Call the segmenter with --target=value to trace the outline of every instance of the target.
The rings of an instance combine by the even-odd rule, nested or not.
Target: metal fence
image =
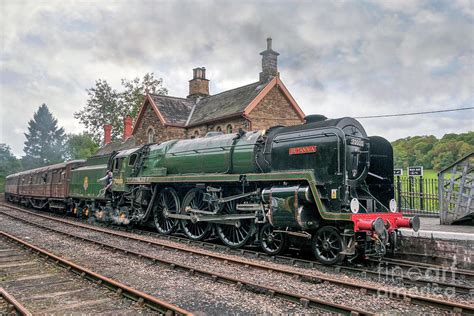
[[[395,184],[395,196],[399,210],[405,214],[415,214],[431,216],[439,216],[438,179],[425,179],[421,177],[410,177],[396,176],[394,180]]]

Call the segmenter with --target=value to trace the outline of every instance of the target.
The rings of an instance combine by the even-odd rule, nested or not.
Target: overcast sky
[[[188,83],[194,67],[206,66],[212,94],[257,81],[261,66],[260,52],[265,49],[265,37],[272,36],[274,50],[279,52],[279,70],[283,81],[306,114],[320,113],[329,117],[373,115],[435,110],[474,106],[474,1],[467,0],[431,1],[400,0],[362,1],[100,1],[38,1],[0,0],[1,56],[0,67],[0,143],[8,143],[16,155],[22,155],[24,136],[28,121],[42,103],[46,103],[68,133],[82,132],[82,127],[72,114],[83,107],[87,98],[85,89],[92,87],[96,79],[105,79],[115,87],[120,89],[120,78],[133,78],[151,72],[162,78],[171,95],[185,97],[188,91]],[[474,130],[474,111],[467,111],[424,116],[361,120],[369,134],[378,134],[391,140],[412,135],[434,134],[439,137],[446,133]]]

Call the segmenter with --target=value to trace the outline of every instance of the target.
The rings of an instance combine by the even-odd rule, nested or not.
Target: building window
[[[220,126],[217,126],[216,129],[217,132],[222,132],[222,130]]]
[[[233,132],[232,131],[233,129],[231,124],[228,124],[226,128],[226,132],[229,134]]]
[[[148,143],[153,143],[154,141],[154,131],[152,127],[150,127],[147,132]]]
[[[196,130],[195,129],[193,138],[198,138],[199,136],[199,132],[200,131]]]

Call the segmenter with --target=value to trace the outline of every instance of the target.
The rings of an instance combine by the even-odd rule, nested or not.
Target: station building
[[[132,135],[138,145],[149,143],[157,143],[172,139],[203,137],[207,132],[214,131],[229,133],[242,129],[247,131],[265,129],[278,125],[296,125],[304,122],[304,114],[293,97],[280,79],[277,60],[279,54],[272,49],[272,38],[267,38],[267,49],[260,53],[262,57],[262,70],[257,81],[237,88],[212,95],[209,90],[209,81],[206,77],[206,71],[205,67],[193,69],[193,76],[189,83],[189,93],[187,97],[181,97],[147,94],[145,100],[133,125]]]
[[[267,48],[259,54],[262,56],[262,69],[256,82],[212,95],[209,89],[209,81],[206,77],[206,70],[203,66],[193,69],[193,75],[189,83],[189,94],[185,97],[168,96],[152,94],[148,92],[136,118],[126,117],[124,121],[124,133],[122,141],[116,142],[111,142],[111,125],[104,125],[104,145],[95,155],[102,155],[114,151],[136,147],[151,143],[158,143],[173,139],[182,139],[202,137],[212,131],[226,133],[236,132],[240,129],[247,131],[262,130],[278,125],[289,126],[303,123],[305,115],[280,78],[278,70],[278,59],[279,53],[272,49],[272,38],[267,38]]]

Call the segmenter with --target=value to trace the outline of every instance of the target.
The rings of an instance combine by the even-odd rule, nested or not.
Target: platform
[[[474,269],[474,226],[452,225],[441,225],[439,218],[427,217],[420,217],[421,224],[419,232],[415,232],[409,229],[400,229],[402,236],[402,243],[401,252],[405,254],[415,254],[430,257],[437,258],[438,261],[443,262],[447,265],[451,265],[452,261],[459,268]]]
[[[420,217],[420,229],[417,233],[410,229],[400,229],[403,236],[412,237],[420,237],[433,239],[452,240],[460,240],[464,241],[468,240],[474,242],[474,226],[456,225],[440,225],[440,218],[428,217]]]

